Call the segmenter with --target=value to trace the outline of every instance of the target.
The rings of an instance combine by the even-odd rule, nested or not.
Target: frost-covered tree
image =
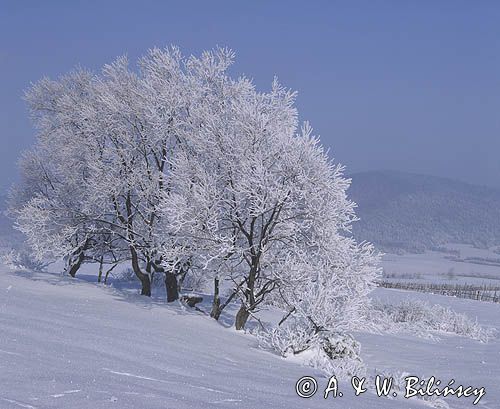
[[[86,131],[97,139],[103,148],[92,160],[93,176],[90,180],[90,209],[99,209],[96,219],[109,225],[110,230],[121,237],[129,250],[133,270],[141,282],[143,294],[150,295],[151,275],[154,271],[164,273],[168,302],[178,298],[177,276],[182,275],[189,264],[185,261],[171,261],[158,251],[170,239],[161,230],[158,208],[160,197],[169,191],[170,177],[170,161],[176,150],[185,149],[187,131],[193,128],[191,111],[195,105],[206,105],[210,102],[205,96],[208,85],[222,75],[231,62],[233,53],[222,49],[205,53],[200,57],[183,58],[177,48],[163,50],[153,49],[139,61],[139,69],[137,73],[129,68],[126,59],[121,58],[105,68],[97,83],[96,102]]]
[[[172,160],[171,189],[164,197],[162,206],[165,228],[175,245],[164,249],[165,257],[182,259],[188,254],[195,254],[198,263],[214,281],[214,303],[212,314],[216,319],[227,302],[219,300],[220,280],[232,283],[228,299],[240,298],[241,304],[234,323],[237,329],[243,329],[248,318],[264,304],[272,302],[290,310],[294,314],[307,316],[313,332],[332,325],[332,319],[326,317],[329,313],[343,311],[348,315],[365,301],[376,271],[376,258],[370,245],[359,246],[346,236],[355,217],[353,203],[347,199],[346,190],[350,182],[342,177],[342,167],[331,163],[307,124],[297,133],[297,114],[293,105],[294,94],[284,89],[275,81],[270,93],[258,93],[247,80],[222,81],[211,96],[220,103],[200,106],[190,112],[197,127],[190,130],[188,150],[179,150]]]
[[[85,259],[86,255],[99,241],[99,226],[84,213],[84,201],[88,194],[86,182],[89,176],[88,155],[85,140],[86,136],[81,128],[82,113],[92,97],[92,75],[85,70],[77,70],[63,77],[58,81],[44,79],[35,85],[26,95],[32,117],[38,131],[37,143],[33,149],[23,155],[20,162],[21,166],[22,182],[13,191],[11,197],[11,209],[17,221],[17,227],[25,234],[36,259],[55,258],[64,258],[67,262],[66,269],[69,274],[74,276]]]
[[[138,61],[138,70],[131,69],[126,58],[119,58],[113,63],[104,67],[101,74],[95,75],[79,70],[56,81],[42,80],[29,91],[27,98],[38,128],[38,143],[23,165],[24,183],[17,190],[17,221],[20,229],[27,234],[30,243],[42,257],[53,251],[55,256],[66,254],[79,265],[87,253],[92,250],[91,260],[108,260],[112,263],[127,257],[142,286],[142,294],[151,295],[151,276],[155,270],[164,274],[169,302],[177,298],[177,275],[182,275],[189,263],[170,263],[157,251],[167,237],[157,232],[159,217],[157,208],[161,194],[168,190],[169,157],[183,143],[184,128],[192,128],[190,121],[190,110],[193,105],[206,104],[208,100],[204,99],[207,87],[221,76],[232,61],[232,52],[222,49],[204,53],[201,57],[183,58],[178,49],[154,49]]]
[[[357,244],[350,236],[351,223],[355,220],[354,205],[345,194],[350,182],[342,176],[342,167],[331,162],[307,124],[299,129],[293,93],[274,82],[269,92],[260,93],[247,78],[234,79],[227,73],[234,56],[230,50],[218,49],[185,59],[176,48],[150,50],[133,69],[123,57],[106,66],[99,75],[78,70],[56,81],[42,80],[28,92],[27,97],[38,131],[37,144],[22,160],[23,182],[13,195],[18,228],[25,233],[37,257],[64,257],[68,262],[68,272],[74,275],[83,262],[98,262],[101,277],[106,263],[112,268],[121,261],[128,261],[141,284],[141,294],[151,295],[151,279],[155,271],[164,275],[168,302],[177,299],[179,294],[178,282],[187,277],[196,282],[212,283],[214,298],[211,315],[217,319],[228,304],[237,300],[240,306],[235,322],[236,329],[244,329],[248,319],[264,306],[273,305],[283,309],[285,315],[278,326],[288,334],[301,333],[301,345],[316,342],[318,334],[333,330],[344,330],[357,320],[377,272],[377,256],[370,244]]]

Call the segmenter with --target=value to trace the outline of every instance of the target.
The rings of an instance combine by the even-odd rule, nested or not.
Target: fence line
[[[486,301],[498,303],[500,302],[500,286],[486,285],[451,284],[426,283],[402,282],[396,282],[382,281],[378,283],[379,287],[398,289],[437,294],[481,301]]]

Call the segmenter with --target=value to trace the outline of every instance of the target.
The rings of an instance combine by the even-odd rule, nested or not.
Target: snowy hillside
[[[33,409],[52,408],[216,409],[227,408],[326,408],[330,407],[394,409],[430,407],[419,399],[391,399],[380,397],[369,391],[356,398],[349,383],[341,382],[340,387],[345,396],[325,401],[321,396],[327,380],[316,370],[293,363],[258,348],[254,337],[224,327],[200,313],[185,309],[179,305],[167,305],[157,298],[150,299],[125,291],[46,273],[13,272],[2,266],[0,270],[0,407],[4,409],[27,408]],[[375,334],[361,332],[355,335],[362,341],[362,356],[372,373],[408,373],[428,376],[435,375],[446,381],[453,378],[460,383],[486,387],[486,394],[477,407],[492,409],[497,408],[500,397],[496,385],[500,379],[500,369],[497,364],[500,353],[500,341],[495,339],[486,344],[464,337],[440,334],[436,339],[421,338],[406,334]],[[500,328],[500,305],[415,293],[411,296],[451,306],[486,324]],[[316,376],[320,391],[311,399],[300,399],[295,392],[295,382],[304,375]],[[375,292],[376,298],[391,302],[407,298],[410,293],[380,289]],[[449,408],[472,408],[472,398],[448,397]]]
[[[500,244],[500,190],[472,185],[443,178],[388,171],[376,171],[353,174],[349,192],[352,198],[358,205],[357,213],[361,220],[355,224],[353,230],[356,237],[374,242],[378,247],[388,251],[403,249],[414,252],[435,248],[447,243],[471,244],[477,247],[489,247]]]

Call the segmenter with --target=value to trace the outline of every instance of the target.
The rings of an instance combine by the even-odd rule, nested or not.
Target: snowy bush
[[[360,344],[351,335],[327,331],[312,333],[310,328],[288,325],[281,325],[268,330],[256,332],[261,347],[278,352],[281,356],[321,370],[328,376],[335,375],[340,378],[347,378],[354,375],[364,376],[366,369],[360,357]]]
[[[434,313],[434,324],[433,329],[465,336],[482,342],[486,342],[494,337],[495,333],[493,329],[483,327],[476,321],[472,320],[464,314],[458,313],[446,307],[435,305],[433,309]]]
[[[256,332],[260,345],[265,348],[278,352],[281,356],[285,357],[297,354],[307,349],[310,344],[310,332],[306,329],[293,327],[289,325],[284,325],[261,331]]]
[[[126,268],[119,271],[114,274],[112,274],[112,276],[115,282],[122,282],[124,283],[133,281],[137,278],[136,277],[132,269],[133,268]]]
[[[18,269],[34,271],[42,271],[47,267],[48,263],[38,260],[32,257],[28,251],[24,250],[18,250],[12,249],[6,252],[2,255],[0,257],[1,262],[10,268],[14,269]]]
[[[397,305],[374,302],[368,320],[371,324],[371,329],[380,329],[391,332],[407,331],[422,337],[433,337],[433,332],[442,332],[451,333],[467,337],[482,342],[487,342],[495,336],[495,330],[483,327],[476,321],[472,320],[464,314],[456,312],[449,308],[438,304],[432,305],[422,301],[416,300],[406,300]]]

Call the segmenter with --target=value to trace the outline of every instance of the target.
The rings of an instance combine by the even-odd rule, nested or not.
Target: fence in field
[[[386,281],[382,281],[378,283],[379,287],[407,290],[438,294],[482,301],[486,301],[500,303],[500,286],[486,285],[453,284],[435,283],[393,282]]]

